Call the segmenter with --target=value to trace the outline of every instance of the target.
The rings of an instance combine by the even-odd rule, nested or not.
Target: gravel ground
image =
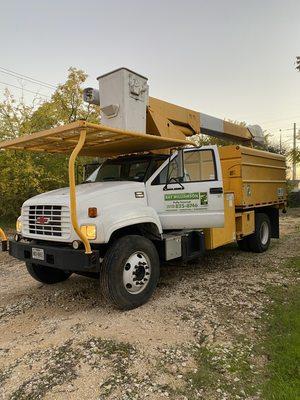
[[[263,254],[243,253],[232,245],[210,252],[196,264],[184,265],[180,263],[163,266],[159,287],[150,302],[136,310],[120,312],[107,305],[101,297],[97,281],[74,275],[66,282],[52,286],[46,286],[36,282],[27,274],[24,264],[11,258],[5,253],[0,253],[0,399],[119,399],[172,399],[177,400],[204,399],[209,400],[260,399],[260,394],[255,383],[265,362],[264,358],[259,356],[253,351],[260,336],[261,320],[268,300],[267,285],[285,285],[293,280],[293,275],[285,272],[282,266],[287,258],[300,254],[300,210],[291,210],[288,214],[281,217],[282,239],[272,241],[269,251]],[[211,365],[218,366],[218,373],[209,374]]]

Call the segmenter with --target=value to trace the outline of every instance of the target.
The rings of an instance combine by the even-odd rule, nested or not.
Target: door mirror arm
[[[184,190],[184,186],[182,184],[179,180],[179,178],[175,178],[173,177],[168,180],[163,188],[164,191],[169,190]],[[179,187],[173,188],[168,188],[168,185],[173,182],[174,180],[174,184],[175,183],[179,184],[180,187],[178,188]]]
[[[184,190],[184,187],[180,181],[180,179],[184,179],[184,170],[183,153],[183,149],[181,148],[177,150],[177,155],[171,161],[172,154],[172,150],[171,152],[168,164],[167,171],[167,177],[165,186],[163,188],[164,192],[166,190],[176,190],[173,188],[168,189],[168,185],[173,182],[179,184],[180,186],[180,190]],[[171,177],[170,179],[170,165],[173,160],[177,163],[178,169],[178,177]]]

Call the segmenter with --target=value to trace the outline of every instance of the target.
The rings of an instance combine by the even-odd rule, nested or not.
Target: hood
[[[143,190],[145,187],[143,182],[121,181],[116,182],[99,182],[82,184],[76,186],[76,195],[81,201],[85,200],[91,200],[94,198],[100,198],[105,195],[115,192],[119,193],[122,191],[130,191]],[[48,204],[51,205],[55,204],[60,205],[69,205],[69,187],[67,187],[36,195],[38,196],[33,197],[25,202],[24,205],[38,205],[36,204],[44,205]]]

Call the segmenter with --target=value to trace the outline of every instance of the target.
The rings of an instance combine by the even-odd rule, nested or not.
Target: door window
[[[184,171],[185,173],[184,178],[184,182],[192,182],[209,181],[213,181],[217,179],[215,162],[214,158],[214,154],[212,150],[198,150],[196,151],[192,151],[184,152]]]

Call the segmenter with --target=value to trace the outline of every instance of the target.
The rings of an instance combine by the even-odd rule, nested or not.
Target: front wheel
[[[100,281],[101,289],[105,297],[119,309],[133,309],[147,302],[152,295],[158,283],[160,267],[159,258],[157,251],[153,243],[148,239],[142,236],[134,235],[129,235],[116,240],[111,246],[105,256],[100,269]]]
[[[44,266],[39,264],[35,264],[27,262],[26,264],[27,270],[32,277],[36,280],[42,283],[49,284],[53,284],[67,280],[71,275],[72,273],[55,268]]]

